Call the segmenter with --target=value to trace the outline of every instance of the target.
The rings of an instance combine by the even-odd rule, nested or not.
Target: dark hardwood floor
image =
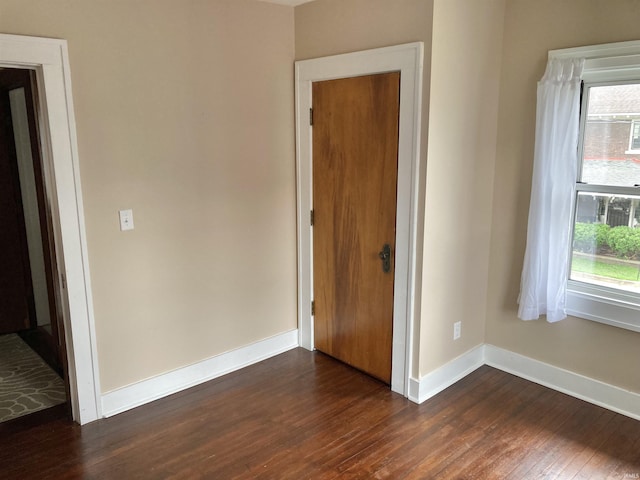
[[[251,367],[125,413],[81,427],[66,420],[54,420],[19,430],[3,431],[0,426],[0,479],[86,478],[109,479],[201,478],[224,479],[354,479],[386,478],[395,479],[574,479],[640,478],[640,422],[485,366],[421,405],[413,404],[377,381],[323,355],[296,349]]]

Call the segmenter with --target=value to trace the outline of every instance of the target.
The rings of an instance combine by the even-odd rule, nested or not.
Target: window
[[[626,139],[634,135],[636,123],[632,118],[636,116],[640,118],[640,82],[608,85],[584,85],[582,114],[586,117],[582,125],[581,141],[582,147],[582,159],[577,186],[570,279],[577,281],[640,294],[640,189],[635,185],[640,185],[640,155],[631,153],[626,148]]]
[[[633,330],[640,331],[640,42],[625,43],[566,50],[567,55],[586,58],[583,79],[578,173],[572,230],[571,263],[567,300],[567,313],[576,316]]]
[[[632,121],[631,136],[630,134],[629,148],[627,153],[640,153],[640,120],[635,119]]]

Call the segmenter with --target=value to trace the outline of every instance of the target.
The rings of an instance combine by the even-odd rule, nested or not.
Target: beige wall
[[[246,0],[0,0],[0,32],[66,38],[69,44],[102,387],[103,393],[291,329],[296,328],[295,202],[293,91],[292,61],[416,41],[425,42],[421,181],[424,187],[424,268],[420,268],[421,299],[414,375],[424,375],[483,341],[631,390],[640,391],[638,334],[574,318],[555,324],[518,321],[516,301],[525,242],[533,150],[536,82],[543,73],[547,50],[589,44],[636,39],[640,3],[634,0],[319,0],[293,8]],[[133,208],[136,230],[119,233],[117,209]],[[452,323],[463,321],[462,340],[452,341]]]
[[[498,101],[505,0],[436,0],[434,8],[427,166],[423,266],[420,374],[424,375],[474,347],[484,343],[491,229],[493,178],[496,147]],[[462,321],[462,337],[453,341],[453,323]]]
[[[536,82],[543,76],[548,50],[570,47],[639,39],[637,20],[640,16],[640,2],[633,0],[538,0],[508,0],[506,9],[498,131],[498,142],[494,184],[493,215],[486,339],[488,343],[636,392],[640,392],[640,351],[639,347],[640,334],[584,320],[571,318],[555,324],[548,324],[543,320],[524,322],[517,319],[517,299],[525,245],[532,167],[535,118]]]
[[[419,41],[425,42],[425,52],[430,52],[432,20],[433,0],[316,0],[295,8],[295,54],[297,60],[332,55]],[[430,53],[425,53],[427,61]]]
[[[293,8],[247,0],[0,0],[0,32],[66,38],[69,46],[95,316],[101,387],[105,392],[292,329],[296,329],[295,179],[292,64],[294,53]],[[136,229],[131,232],[119,232],[117,210],[132,207]]]

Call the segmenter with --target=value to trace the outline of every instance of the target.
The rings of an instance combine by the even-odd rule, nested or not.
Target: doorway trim
[[[424,47],[422,42],[407,44],[295,62],[295,78],[297,201],[298,297],[299,345],[310,350],[314,349],[312,305],[313,296],[313,241],[310,218],[313,194],[312,187],[312,129],[308,118],[312,103],[312,82],[397,71],[401,72],[398,159],[398,190],[396,221],[396,266],[394,283],[393,333],[391,390],[407,397],[413,360],[413,339],[415,320],[417,237],[419,194],[419,180],[423,55]]]
[[[42,148],[43,175],[45,180],[47,200],[51,209],[51,216],[58,272],[57,289],[60,293],[62,320],[64,326],[73,419],[82,425],[100,417],[100,391],[95,336],[95,331],[80,176],[75,120],[72,100],[71,81],[67,44],[65,40],[14,35],[0,34],[0,67],[32,69],[36,71],[38,91],[40,140]]]

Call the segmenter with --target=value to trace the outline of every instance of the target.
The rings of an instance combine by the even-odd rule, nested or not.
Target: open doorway
[[[38,123],[43,151],[43,164],[51,215],[58,273],[55,283],[60,319],[64,326],[64,338],[59,339],[66,350],[69,396],[73,420],[81,424],[93,421],[101,416],[100,391],[91,288],[81,186],[70,68],[67,41],[60,39],[0,34],[0,67],[35,70],[37,82],[40,118]]]
[[[61,414],[68,410],[69,398],[63,328],[60,318],[54,279],[57,275],[56,258],[52,237],[52,222],[43,173],[41,143],[38,130],[38,115],[37,84],[34,70],[15,68],[0,68],[0,220],[2,227],[0,234],[0,395],[0,423],[52,408]]]

